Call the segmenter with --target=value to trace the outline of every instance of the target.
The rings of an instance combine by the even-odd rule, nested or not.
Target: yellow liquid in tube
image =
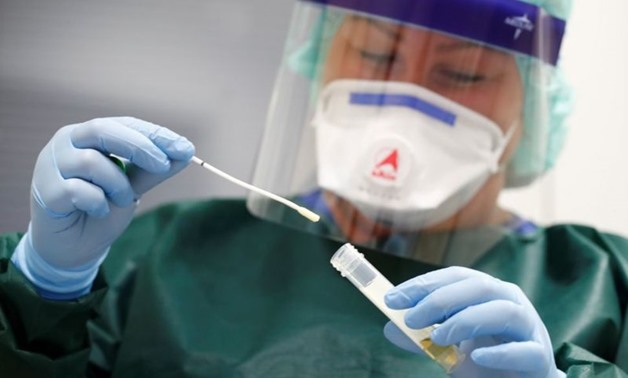
[[[385,293],[393,288],[392,284],[378,271],[350,244],[344,244],[332,258],[332,265],[347,278],[382,312],[406,335],[430,357],[441,365],[447,373],[452,372],[463,360],[464,356],[456,346],[440,346],[431,342],[430,335],[435,326],[418,329],[411,329],[405,324],[404,316],[408,309],[398,310],[391,309],[385,305],[384,300]]]

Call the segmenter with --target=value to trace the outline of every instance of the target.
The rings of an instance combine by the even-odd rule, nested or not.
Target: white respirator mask
[[[506,134],[491,120],[461,105],[422,87],[410,83],[357,80],[338,80],[327,85],[320,95],[312,125],[316,128],[316,145],[319,186],[349,201],[368,218],[400,230],[417,230],[439,223],[449,218],[469,202],[491,175],[499,171],[499,160],[515,129],[511,127]]]

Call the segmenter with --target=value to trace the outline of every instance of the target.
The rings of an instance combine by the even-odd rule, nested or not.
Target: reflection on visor
[[[497,47],[535,57],[549,64],[556,65],[561,44],[565,29],[565,21],[551,16],[541,9],[533,5],[518,1],[488,0],[326,0],[301,0],[308,2],[337,7],[427,28],[485,43]]]

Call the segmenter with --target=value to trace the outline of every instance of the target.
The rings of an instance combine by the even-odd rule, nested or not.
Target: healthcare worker
[[[350,241],[396,286],[384,296],[388,307],[408,310],[404,320],[411,329],[441,324],[430,336],[439,345],[457,345],[466,357],[452,377],[620,377],[628,363],[626,313],[628,294],[628,240],[581,225],[540,226],[497,206],[501,189],[529,184],[552,166],[564,137],[564,119],[571,103],[557,64],[569,1],[462,0],[298,0],[274,95],[253,183],[292,198],[323,216],[315,225],[280,205],[252,194],[247,200],[216,200],[167,205],[131,221],[141,195],[186,167],[195,151],[191,142],[167,129],[129,117],[98,119],[61,128],[39,154],[33,175],[30,225],[26,233],[5,235],[0,241],[0,377],[438,377],[447,375],[329,266],[329,259],[343,242]],[[126,173],[110,160],[110,153],[128,159]]]

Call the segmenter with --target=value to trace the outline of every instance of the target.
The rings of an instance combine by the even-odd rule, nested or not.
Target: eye
[[[443,82],[458,85],[467,85],[480,83],[486,80],[488,78],[484,75],[479,73],[453,69],[442,68],[437,71],[437,79]]]
[[[361,58],[375,64],[380,65],[390,65],[394,62],[396,58],[395,54],[389,54],[385,53],[385,54],[371,52],[363,49],[359,49],[359,53]]]

